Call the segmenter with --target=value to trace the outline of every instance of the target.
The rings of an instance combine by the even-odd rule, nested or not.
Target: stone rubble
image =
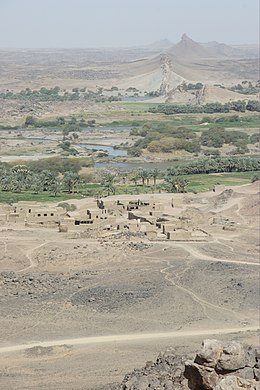
[[[187,360],[187,356],[183,357],[176,355],[173,349],[160,354],[155,362],[147,362],[144,368],[140,369],[136,369],[131,373],[126,375],[121,384],[113,384],[101,387],[94,390],[238,390],[242,389],[251,390],[259,390],[259,371],[260,353],[254,348],[248,345],[243,345],[235,341],[225,343],[217,340],[205,340],[202,344],[202,349],[196,356],[194,360]]]

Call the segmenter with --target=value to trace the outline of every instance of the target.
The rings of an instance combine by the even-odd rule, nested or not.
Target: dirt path
[[[213,321],[214,319],[210,317],[207,311],[207,307],[208,308],[222,312],[226,312],[232,315],[232,317],[236,314],[233,310],[222,307],[211,303],[205,300],[204,300],[198,296],[192,291],[176,283],[172,276],[170,272],[167,271],[171,270],[174,266],[175,265],[171,265],[169,261],[167,261],[168,266],[160,270],[161,273],[164,274],[166,280],[175,287],[182,291],[188,295],[196,302],[200,305],[202,309],[205,316],[209,319]],[[238,315],[238,316],[240,320],[241,315]]]
[[[46,245],[47,244],[53,242],[51,241],[47,241],[31,249],[26,252],[26,256],[29,261],[30,265],[20,270],[16,271],[18,273],[26,271],[32,268],[37,266],[37,264],[33,259],[32,254],[38,249]]]
[[[214,304],[208,301],[204,300],[198,296],[192,291],[182,286],[177,280],[181,274],[175,274],[175,279],[170,271],[174,268],[174,263],[170,264],[170,260],[166,260],[167,266],[159,270],[164,276],[165,280],[167,281],[176,288],[188,295],[192,298],[194,302],[198,303],[200,305],[205,317],[214,322],[214,318],[211,317],[208,312],[209,309],[223,313],[230,314],[232,319],[235,315],[239,321],[244,320],[244,316],[236,312],[232,309],[225,308]],[[259,263],[241,261],[233,260],[217,259],[213,257],[201,253],[198,249],[193,247],[195,243],[175,243],[175,242],[170,245],[172,246],[181,248],[197,259],[202,260],[213,262],[219,262],[252,265],[259,265]],[[146,255],[132,255],[134,256],[138,256],[138,258],[149,259],[153,259],[152,254],[163,252],[170,247],[165,246],[161,249],[150,252],[148,256]],[[180,272],[183,273],[187,271],[190,267],[190,265]],[[234,251],[233,247],[228,245],[224,244],[225,246],[229,246],[232,251]],[[189,244],[187,248],[186,244]]]
[[[186,252],[187,252],[194,257],[199,260],[203,260],[211,262],[231,263],[236,264],[246,265],[259,266],[259,261],[253,262],[246,261],[240,260],[231,260],[213,257],[209,255],[206,255],[199,251],[199,249],[194,247],[196,243],[187,241],[179,242],[167,241],[167,243],[164,241],[151,241],[155,244],[160,244],[164,243],[166,246],[162,249],[157,249],[146,254],[131,254],[132,257],[136,257],[146,259],[154,259],[151,255],[158,254],[163,252],[171,247],[177,247],[181,248]],[[232,252],[234,252],[234,248],[231,246],[220,242],[216,239],[211,243],[217,243],[223,246],[229,247]],[[207,241],[206,244],[210,244],[211,242]],[[170,253],[166,256],[172,256]],[[146,241],[150,243],[152,242],[150,241]]]
[[[231,263],[238,264],[255,266],[259,266],[259,262],[251,262],[239,260],[231,260],[214,258],[214,257],[201,253],[198,249],[191,246],[195,244],[192,243],[184,242],[182,243],[173,243],[173,245],[171,246],[180,247],[188,252],[194,257],[199,260],[203,260],[212,262]]]
[[[251,327],[229,328],[208,329],[202,330],[178,331],[174,331],[159,333],[142,333],[119,335],[101,336],[87,337],[67,339],[63,339],[39,342],[35,342],[26,344],[21,344],[10,346],[0,348],[0,354],[4,353],[20,351],[39,346],[44,347],[60,346],[65,344],[70,345],[84,345],[97,344],[110,343],[112,342],[119,343],[137,341],[142,341],[155,339],[168,338],[174,338],[187,337],[200,336],[215,335],[228,334],[240,332],[256,331],[260,330],[258,326],[249,326]]]
[[[235,212],[238,216],[242,220],[243,224],[247,224],[247,222],[243,215],[242,215],[240,211],[242,208],[242,202],[244,199],[242,198],[238,200],[237,204],[238,208]]]

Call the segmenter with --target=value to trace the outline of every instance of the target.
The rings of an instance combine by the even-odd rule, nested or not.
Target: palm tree
[[[2,191],[11,191],[12,189],[12,175],[13,177],[11,170],[6,168],[2,168],[0,171],[0,187]]]
[[[148,186],[150,181],[151,175],[151,171],[147,171],[146,180],[147,186]]]
[[[51,192],[55,197],[58,195],[56,194],[60,192],[60,181],[55,177],[53,181],[49,184],[49,192]],[[78,190],[77,191],[78,193]]]
[[[26,189],[29,189],[35,193],[43,192],[47,192],[54,194],[55,197],[59,191],[60,187],[60,182],[55,174],[49,170],[43,170],[42,172],[38,174],[38,173],[31,174],[28,178],[28,182],[26,184]]]
[[[156,168],[155,168],[151,171],[151,175],[153,179],[154,183],[154,187],[156,187],[156,182],[158,175],[159,177],[160,171]]]
[[[30,177],[30,181],[29,186],[30,184],[30,189],[33,193],[38,194],[38,193],[43,191],[43,182],[40,174],[35,174]]]
[[[63,178],[63,182],[69,193],[75,194],[75,186],[76,188],[77,193],[78,191],[79,177],[78,173],[77,173],[70,171],[66,171]]]
[[[9,177],[11,189],[14,192],[21,192],[26,186],[26,184],[27,178],[30,173],[28,167],[25,165],[17,165],[13,167],[12,168],[10,172],[10,177]]]
[[[116,176],[110,173],[104,173],[102,177],[101,184],[107,192],[108,197],[110,194],[111,192],[114,196],[115,192],[114,180]]]
[[[26,165],[16,165],[12,167],[11,171],[12,177],[11,182],[12,180],[12,187],[14,192],[21,192],[25,186],[27,177],[31,173]]]
[[[142,184],[143,186],[145,185],[145,181],[146,179],[149,184],[149,173],[148,171],[143,169],[143,171],[142,169],[139,173],[139,176],[142,180]]]
[[[165,185],[168,192],[173,193],[182,193],[187,192],[188,182],[187,180],[182,177],[178,176],[172,176],[169,175],[165,176]]]
[[[138,181],[140,177],[139,173],[135,172],[133,172],[130,177],[130,181],[134,182],[135,186],[137,186],[138,182]]]

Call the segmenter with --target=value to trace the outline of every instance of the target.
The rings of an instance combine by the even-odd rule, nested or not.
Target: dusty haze
[[[177,42],[181,33],[185,32],[199,42],[218,41],[230,44],[247,43],[257,43],[259,22],[258,17],[258,0],[232,0],[220,0],[216,2],[205,0],[123,0],[73,0],[37,0],[0,0],[0,47],[24,48],[37,47],[56,47],[69,48],[134,46],[146,45],[155,41],[167,38],[173,43]]]

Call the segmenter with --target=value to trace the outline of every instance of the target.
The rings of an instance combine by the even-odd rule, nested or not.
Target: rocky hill
[[[200,44],[204,47],[207,48],[211,51],[216,55],[219,56],[235,58],[255,58],[259,57],[259,50],[258,45],[239,45],[235,46],[224,44],[226,43],[221,43],[214,41],[210,42]]]
[[[204,47],[187,36],[187,34],[183,34],[181,38],[181,41],[174,45],[169,51],[169,53],[178,58],[182,60],[189,61],[196,59],[203,58],[209,58],[216,57],[215,53],[211,50],[210,50],[206,47]]]
[[[176,44],[171,46],[168,51],[170,53],[176,57],[185,61],[189,61],[200,58],[206,59],[207,58],[214,58],[218,59],[223,58],[231,58],[236,59],[241,58],[255,58],[259,57],[259,50],[257,45],[247,45],[233,46],[222,43],[215,41],[204,43],[199,43],[191,39],[187,34],[183,34],[180,41]]]
[[[159,91],[161,97],[167,95],[172,99],[172,91],[183,82],[201,82],[210,86],[225,84],[230,85],[238,83],[244,80],[250,80],[255,81],[259,79],[258,70],[257,59],[253,57],[246,57],[246,51],[241,50],[227,45],[216,42],[212,42],[207,44],[201,44],[193,40],[183,33],[181,41],[167,49],[161,48],[161,53],[157,55],[145,57],[130,63],[122,64],[118,70],[119,78],[113,82],[121,88],[126,88],[132,86],[141,91]],[[253,99],[254,97],[248,95],[244,96],[240,93],[233,92],[227,89],[217,90],[215,89],[212,94],[210,89],[204,102],[219,101],[239,100],[244,98]],[[178,102],[189,102],[192,96],[181,93],[176,95],[174,99]],[[167,92],[171,92],[169,96]],[[218,96],[215,96],[215,91]]]
[[[233,341],[226,343],[216,340],[204,340],[201,351],[195,356],[194,360],[188,360],[187,356],[178,356],[172,349],[160,354],[155,362],[147,362],[144,368],[134,370],[132,373],[126,375],[121,384],[113,384],[94,390],[190,390],[237,390],[241,389],[254,390],[259,389],[259,378],[260,372],[259,368],[260,352],[251,346],[247,345],[243,345],[237,342]]]

